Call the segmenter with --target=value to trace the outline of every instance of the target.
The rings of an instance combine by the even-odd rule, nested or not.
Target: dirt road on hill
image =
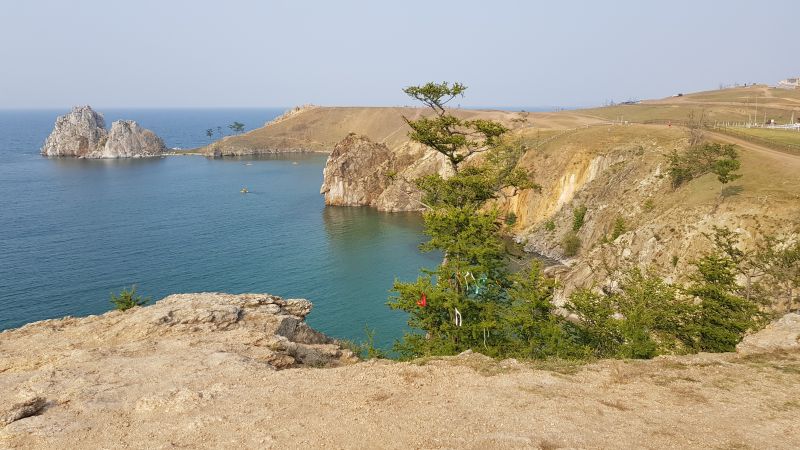
[[[745,140],[721,133],[710,132],[706,132],[707,135],[719,141],[735,144],[749,151],[756,152],[790,165],[800,168],[800,155],[795,155],[777,150]]]

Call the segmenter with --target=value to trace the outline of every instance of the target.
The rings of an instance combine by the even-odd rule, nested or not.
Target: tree
[[[395,282],[389,307],[409,312],[408,325],[425,333],[408,333],[394,348],[404,357],[451,354],[470,348],[479,348],[490,356],[504,353],[503,315],[514,301],[509,291],[513,283],[506,265],[505,250],[500,233],[502,225],[498,209],[490,206],[491,201],[503,195],[503,190],[535,187],[524,172],[515,167],[524,150],[503,138],[506,129],[498,123],[486,120],[464,121],[449,114],[444,106],[454,98],[463,94],[466,87],[459,83],[429,83],[422,86],[405,88],[405,93],[432,108],[436,116],[414,121],[404,118],[411,128],[410,138],[445,155],[453,168],[454,175],[446,179],[437,174],[422,177],[415,182],[423,193],[423,203],[428,209],[423,213],[425,232],[431,239],[420,247],[425,251],[437,251],[443,254],[443,261],[435,271],[423,270],[416,283]],[[468,157],[480,152],[485,154],[484,160],[463,166]]]
[[[117,310],[125,311],[134,307],[146,305],[151,300],[148,298],[144,298],[141,296],[136,294],[136,286],[134,285],[129,289],[123,289],[119,295],[111,294],[111,298],[110,300]]]
[[[210,128],[206,130],[206,135],[209,139],[213,138],[214,132],[215,131],[211,128]]]
[[[672,181],[673,188],[677,188],[693,179],[708,173],[714,173],[723,185],[742,176],[734,172],[740,169],[740,163],[736,149],[733,144],[707,143],[702,145],[692,147],[683,154],[679,154],[675,151],[668,155],[669,171]]]
[[[235,120],[232,124],[228,125],[228,128],[231,129],[234,134],[239,134],[243,132],[246,125]]]
[[[445,106],[456,97],[462,97],[467,88],[463,84],[456,82],[451,85],[447,82],[437,83],[430,82],[420,86],[411,86],[404,89],[406,94],[428,106],[434,113],[434,117],[425,117],[415,120],[403,116],[404,121],[409,125],[412,130],[408,136],[413,140],[423,144],[444,155],[448,160],[453,170],[458,173],[460,163],[474,154],[486,151],[493,146],[508,129],[498,122],[483,119],[463,120],[449,113]]]
[[[694,262],[696,272],[692,275],[689,286],[684,289],[685,293],[696,300],[698,309],[695,324],[698,336],[695,350],[713,352],[728,352],[733,351],[746,332],[757,327],[762,317],[755,302],[737,295],[738,287],[735,280],[735,261],[723,253],[715,250]]]
[[[579,344],[587,348],[595,357],[650,358],[662,354],[687,352],[693,350],[695,341],[693,321],[695,308],[693,304],[680,296],[676,287],[668,284],[656,275],[632,269],[621,278],[619,290],[603,294],[586,289],[575,292],[567,301],[565,308],[582,319],[575,326]]]

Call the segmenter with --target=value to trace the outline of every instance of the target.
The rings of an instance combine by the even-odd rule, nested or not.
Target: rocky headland
[[[421,199],[421,193],[412,182],[422,176],[437,173],[443,176],[448,176],[452,170],[443,155],[415,144],[407,143],[393,151],[384,144],[375,142],[365,136],[351,133],[335,146],[328,158],[323,173],[323,183],[320,191],[325,197],[325,205],[346,206],[370,206],[382,211],[416,211],[424,209]]]
[[[72,109],[70,113],[57,118],[54,128],[41,149],[41,155],[51,157],[110,158],[133,158],[159,156],[166,150],[164,143],[156,134],[149,130],[142,128],[136,121],[122,120],[113,122],[110,131],[106,129],[105,121],[102,114],[96,112],[89,106],[79,106]]]
[[[312,305],[304,300],[285,300],[268,294],[174,294],[150,306],[95,316],[41,321],[0,333],[0,447],[5,448],[320,448],[632,448],[636,447],[797,448],[800,444],[796,430],[800,393],[800,315],[791,314],[741,343],[737,353],[661,357],[647,361],[606,360],[587,364],[567,361],[525,362],[510,360],[496,361],[477,353],[400,363],[383,360],[357,362],[352,353],[303,322]]]

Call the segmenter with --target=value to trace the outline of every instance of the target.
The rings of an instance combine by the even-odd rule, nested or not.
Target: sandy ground
[[[603,361],[580,366],[563,362],[525,364],[510,360],[497,362],[478,354],[406,363],[370,361],[334,368],[306,368],[277,370],[257,357],[258,338],[243,346],[241,340],[259,337],[257,329],[205,318],[207,324],[228,323],[192,331],[192,327],[136,334],[133,324],[113,314],[108,318],[54,321],[0,334],[0,405],[5,406],[37,396],[46,400],[44,408],[35,415],[0,425],[0,447],[9,448],[621,448],[800,448],[800,353],[797,349],[797,323],[790,337],[778,329],[768,342],[788,341],[796,350],[765,353],[703,355],[661,358],[650,361]],[[103,321],[118,339],[110,341]],[[141,320],[152,326],[154,313]],[[125,340],[121,329],[135,337]]]

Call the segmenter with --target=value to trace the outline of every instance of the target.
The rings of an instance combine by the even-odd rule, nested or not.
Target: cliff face
[[[541,191],[524,191],[501,205],[506,212],[515,214],[516,224],[512,231],[528,251],[561,261],[561,265],[548,269],[559,278],[564,296],[577,287],[613,286],[622,273],[634,267],[653,270],[673,281],[682,280],[692,269],[691,262],[710,249],[714,227],[727,227],[738,234],[744,249],[751,248],[759,235],[790,236],[798,231],[800,212],[800,158],[752,146],[739,146],[742,178],[724,186],[711,174],[700,177],[677,189],[672,188],[665,156],[672,150],[684,151],[688,145],[685,131],[674,127],[633,125],[627,126],[610,125],[576,131],[528,152],[520,162],[542,187]],[[582,244],[576,255],[567,255],[563,239],[573,231],[575,210],[586,207],[583,223],[575,233]]]
[[[335,146],[327,161],[323,174],[323,183],[320,191],[325,197],[326,205],[347,206],[370,206],[382,211],[413,211],[423,209],[420,192],[413,184],[413,180],[421,176],[436,173],[447,177],[450,173],[448,163],[441,155],[410,143],[402,146],[393,151],[383,144],[377,143],[364,136],[351,133]]]
[[[41,150],[42,156],[55,157],[65,156],[87,158],[130,158],[156,156],[162,153],[166,148],[162,140],[151,131],[143,128],[133,121],[115,121],[112,125],[110,133],[106,130],[103,116],[88,106],[74,107],[71,112],[57,118],[54,128]]]

